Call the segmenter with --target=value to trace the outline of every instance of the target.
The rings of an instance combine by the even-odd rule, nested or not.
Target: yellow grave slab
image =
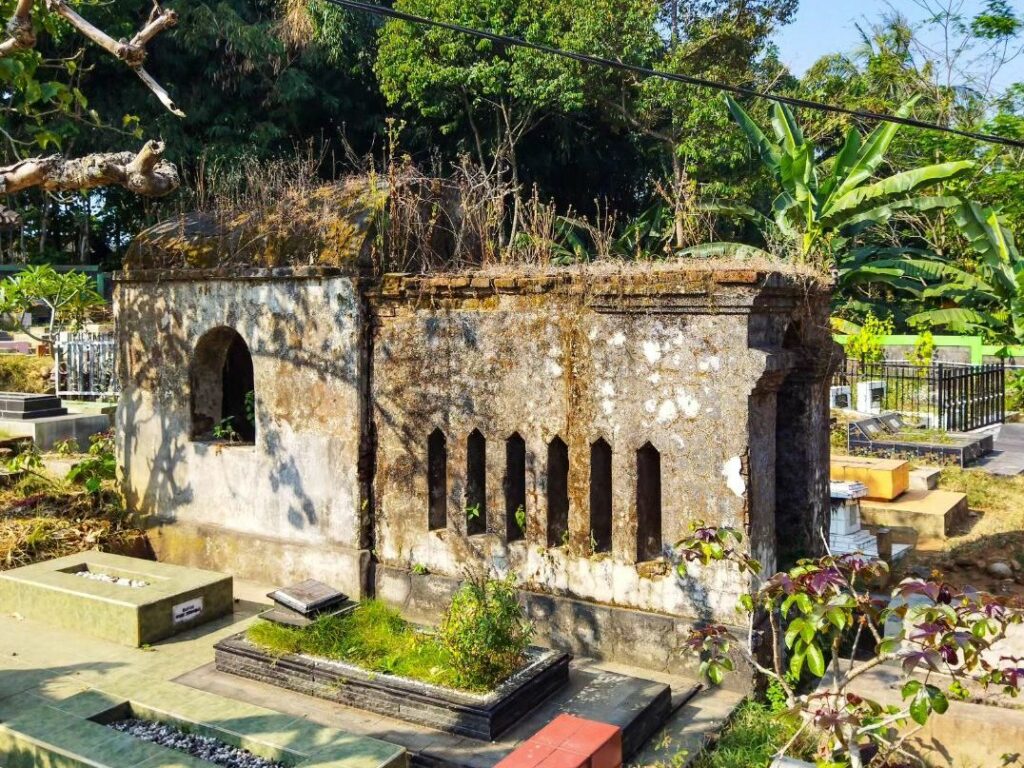
[[[887,501],[895,500],[908,490],[910,483],[909,463],[905,461],[879,458],[833,455],[831,459],[830,480],[840,482],[862,482],[868,489],[867,498]]]

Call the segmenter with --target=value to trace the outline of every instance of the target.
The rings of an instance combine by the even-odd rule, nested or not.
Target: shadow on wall
[[[270,487],[279,499],[290,498],[286,519],[297,530],[319,525],[318,506],[323,503],[309,494],[295,456],[281,446],[286,422],[296,431],[318,424],[320,409],[333,406],[289,391],[294,382],[273,380],[260,391],[261,371],[284,364],[295,368],[295,381],[304,370],[315,373],[315,380],[346,384],[361,392],[361,358],[365,353],[358,327],[362,317],[357,293],[350,302],[340,300],[332,313],[326,314],[330,292],[308,292],[306,280],[270,283],[239,279],[232,287],[235,295],[222,306],[207,326],[185,330],[182,318],[208,316],[211,298],[205,282],[165,284],[166,288],[150,283],[118,285],[117,313],[123,395],[118,414],[123,469],[129,509],[154,513],[160,521],[173,522],[176,508],[198,502],[199,487],[178,469],[194,452],[188,445],[198,424],[193,424],[193,369],[198,340],[211,333],[242,339],[249,347],[255,372],[254,435],[257,455],[270,458],[259,466],[268,467]],[[311,327],[338,329],[357,326],[351,344],[337,345],[335,333],[326,333],[316,347],[309,347]],[[270,315],[263,290],[283,291],[278,304],[287,305],[287,312]],[[218,382],[214,413],[202,413],[206,421],[222,418],[223,384]],[[152,455],[140,452],[139,441],[152,434]],[[152,398],[152,411],[145,412],[147,395]],[[193,290],[195,308],[186,301]],[[135,461],[146,461],[144,469],[132,465]],[[356,498],[365,494],[353,489]],[[144,477],[144,487],[135,486]],[[249,497],[239,503],[253,503]]]

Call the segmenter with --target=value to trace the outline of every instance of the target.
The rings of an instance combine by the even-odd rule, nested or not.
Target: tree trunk
[[[9,194],[36,187],[49,191],[63,191],[82,190],[105,186],[121,186],[139,195],[151,197],[163,196],[175,190],[180,184],[177,170],[174,165],[163,159],[164,143],[149,140],[137,154],[130,152],[98,153],[75,159],[66,159],[60,155],[38,158],[30,158],[5,167],[0,167],[0,193]]]

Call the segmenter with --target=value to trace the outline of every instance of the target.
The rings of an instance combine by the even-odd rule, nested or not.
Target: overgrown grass
[[[786,718],[775,712],[767,705],[749,699],[739,707],[715,744],[694,762],[694,768],[768,768],[779,749],[789,743],[796,731],[796,723],[790,718]],[[789,756],[813,761],[814,747],[812,739],[800,737],[788,751]]]
[[[459,674],[450,655],[435,635],[420,631],[403,619],[399,613],[377,600],[368,600],[345,617],[322,617],[307,628],[292,628],[261,620],[247,631],[249,641],[275,655],[300,653],[354,664],[371,672],[401,676],[444,687],[475,691],[489,690],[502,681],[497,679],[470,684]]]
[[[40,357],[32,355],[14,354],[0,354],[0,391],[44,394],[53,392],[53,385],[52,374],[55,363],[53,358],[48,356]]]

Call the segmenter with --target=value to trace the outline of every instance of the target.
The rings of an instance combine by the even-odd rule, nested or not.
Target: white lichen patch
[[[608,341],[611,346],[620,347],[624,345],[626,341],[626,337],[623,332],[619,331]]]
[[[606,380],[600,383],[599,390],[601,395],[608,398],[614,397],[616,393],[613,382]]]
[[[657,414],[657,421],[661,424],[666,424],[675,420],[678,414],[678,410],[676,404],[673,400],[666,400],[658,407]]]
[[[554,378],[562,377],[563,369],[561,365],[550,359],[546,361],[545,369],[548,375]]]
[[[645,357],[650,364],[655,364],[661,360],[662,354],[660,346],[656,341],[645,341],[642,346],[642,351]]]
[[[656,385],[660,384],[662,377],[659,372],[655,372],[647,378],[652,384]]]
[[[699,401],[684,390],[680,389],[676,392],[675,402],[679,410],[687,419],[692,419],[698,416],[701,410],[701,405]]]
[[[658,409],[658,404],[656,400],[652,399],[648,399],[644,404],[644,408],[647,413],[654,414]]]
[[[742,461],[740,457],[734,456],[723,463],[722,474],[726,479],[727,487],[738,497],[743,497],[746,489],[745,482],[742,476]]]
[[[721,359],[717,356],[711,356],[711,357],[703,359],[698,363],[698,370],[703,373],[716,372],[721,369]]]

